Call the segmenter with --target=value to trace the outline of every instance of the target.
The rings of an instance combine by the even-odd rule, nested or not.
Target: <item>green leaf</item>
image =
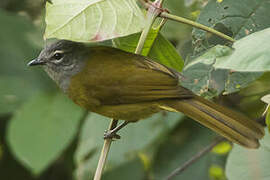
[[[180,113],[163,113],[165,112],[156,114],[151,117],[144,120],[139,121],[138,123],[130,124],[126,127],[122,129],[119,133],[122,137],[120,140],[114,141],[111,148],[106,166],[107,170],[111,170],[120,166],[138,157],[138,153],[142,151],[151,144],[155,142],[160,135],[172,129],[179,121],[182,116]],[[89,179],[94,172],[96,168],[98,162],[98,158],[103,144],[103,133],[105,129],[107,129],[110,119],[99,115],[92,112],[83,125],[82,131],[80,135],[79,144],[75,154],[75,158],[77,166],[77,171],[76,176],[85,179]]]
[[[226,174],[229,180],[238,180],[242,179],[249,180],[267,180],[270,178],[270,174],[269,169],[270,163],[269,158],[270,160],[270,136],[267,132],[264,138],[261,142],[261,146],[260,148],[255,150],[249,149],[247,149],[238,145],[234,145],[233,149],[228,158],[226,166]]]
[[[214,47],[209,49],[209,50],[202,55],[195,59],[191,62],[185,66],[185,70],[186,69],[192,66],[197,64],[198,63],[203,63],[209,65],[210,65],[214,64],[221,59],[225,59],[225,62],[229,55],[231,55],[233,53],[233,49],[229,47],[220,45],[218,45]]]
[[[192,28],[191,26],[186,25],[172,21],[168,20],[164,26],[161,31],[164,36],[170,40],[177,40],[181,42],[182,44],[181,40],[186,40],[190,35]],[[186,19],[191,19],[192,14],[191,16],[192,11],[198,10],[196,6],[190,7],[188,7],[184,4],[186,4],[185,0],[166,0],[165,2],[164,0],[163,7],[166,7],[170,12],[170,13],[178,16],[188,18]]]
[[[261,77],[263,73],[259,72],[236,72],[232,70],[233,71],[229,71],[223,70],[229,73],[228,74],[227,77],[225,84],[225,90],[223,94],[227,94],[239,91],[239,90],[244,88],[248,86],[248,85],[256,80],[260,77]]]
[[[185,87],[192,90],[195,94],[202,94],[206,96],[213,97],[219,95],[222,91],[225,95],[239,90],[247,86],[251,82],[255,80],[260,77],[262,73],[251,73],[253,72],[240,73],[233,71],[215,68],[215,63],[222,60],[226,61],[230,55],[234,53],[233,49],[226,46],[217,45],[206,52],[186,65],[182,72],[184,77],[185,77],[181,83]]]
[[[149,54],[149,58],[150,57],[157,60],[161,63],[169,67],[173,68],[178,71],[181,72],[184,65],[184,61],[175,48],[166,38],[159,33],[151,50]]]
[[[208,129],[196,123],[189,119],[188,121],[184,121],[174,132],[168,140],[159,148],[158,152],[155,157],[153,164],[153,173],[154,179],[164,179],[174,170],[182,165],[201,150],[206,146],[210,144],[215,134]],[[199,161],[193,164],[183,172],[177,176],[176,176],[171,180],[181,180],[179,179],[188,180],[198,179],[201,180],[209,180],[208,170],[211,164],[211,160],[213,159],[213,154],[209,153],[201,158]]]
[[[11,14],[4,11],[0,9],[0,20],[1,24],[0,33],[0,53],[1,57],[0,64],[0,114],[5,114],[14,112],[21,104],[22,102],[26,100],[34,94],[39,91],[43,91],[48,89],[52,87],[50,83],[48,83],[48,78],[46,74],[35,68],[28,68],[26,63],[35,57],[38,53],[41,47],[42,38],[40,34],[38,29],[27,19],[20,16]]]
[[[14,111],[25,101],[39,91],[40,89],[33,85],[31,81],[30,82],[25,79],[24,80],[25,76],[19,77],[0,76],[0,114],[12,113]]]
[[[7,141],[13,153],[18,160],[34,174],[37,175],[46,169],[52,162],[56,160],[63,151],[70,143],[74,137],[77,131],[80,120],[82,116],[82,110],[63,95],[61,94],[40,94],[35,96],[29,101],[24,104],[21,109],[18,110],[12,118],[8,128]]]
[[[127,162],[122,164],[118,167],[112,170],[107,172],[103,175],[102,179],[107,180],[127,180],[125,179],[132,180],[140,180],[144,179],[145,174],[144,169],[140,160],[140,159],[137,158],[131,161],[127,161]]]
[[[118,48],[128,52],[134,53],[138,44],[138,43],[141,33],[138,33],[134,34],[127,36],[114,39],[113,38],[114,45]],[[143,47],[141,55],[146,56],[148,55],[159,33],[159,28],[155,29],[152,28],[149,32],[147,36],[146,40]]]
[[[46,5],[46,23],[47,25],[45,33],[45,38],[54,38],[74,40],[74,41],[89,42],[101,41],[118,37],[124,36],[135,33],[141,31],[144,26],[144,17],[141,11],[134,0],[97,0],[93,1],[89,0],[83,0],[79,1],[75,0],[52,0],[52,4],[48,3]]]
[[[267,114],[266,115],[265,121],[269,131],[270,131],[270,108],[269,110],[270,104],[270,94],[266,94],[268,95],[265,95],[260,99],[267,104],[266,108],[263,114],[263,115]]]
[[[237,39],[241,38],[252,33],[266,28],[270,26],[269,18],[270,14],[269,11],[270,5],[268,0],[244,0],[240,1],[230,0],[224,0],[220,3],[214,0],[211,0],[204,8],[201,12],[200,16],[198,17],[197,22],[201,23],[209,27],[212,27],[227,33]],[[193,34],[195,39],[193,41],[200,40],[207,38],[206,32],[198,29],[194,29]]]
[[[185,67],[183,74],[190,78],[192,82],[193,81],[201,77],[207,79],[199,82],[202,83],[192,87],[194,89],[195,87],[198,93],[198,88],[204,88],[204,86],[208,84],[204,81],[208,81],[210,79],[210,83],[225,84],[224,89],[227,93],[233,92],[241,88],[245,87],[251,82],[255,80],[260,77],[262,73],[258,71],[270,71],[270,47],[269,43],[270,39],[270,28],[254,33],[241,39],[234,43],[233,48],[231,48],[224,46],[218,45],[210,49],[205,53],[199,57],[194,60]],[[225,80],[217,82],[211,81],[211,79],[206,76],[202,76],[202,72],[207,75],[211,76],[213,71],[222,71],[226,74],[220,75]],[[191,74],[200,66],[206,66],[200,69],[196,74]],[[193,82],[186,85],[183,81],[183,85],[187,87],[192,86]],[[231,69],[230,71],[218,70],[220,69]],[[242,71],[246,73],[235,73],[235,71],[239,72]]]
[[[211,165],[211,167],[209,169],[209,173],[210,179],[221,180],[227,180],[225,176],[224,169],[225,168],[223,168],[218,165]]]
[[[261,119],[266,107],[266,104],[261,101],[261,98],[265,95],[270,92],[270,80],[269,82],[270,76],[270,72],[265,72],[262,76],[255,81],[250,84],[245,88],[241,90],[237,96],[240,97],[240,101],[238,98],[232,98],[234,102],[234,104],[236,104],[240,111],[245,112],[250,118],[257,119]]]
[[[231,142],[226,141],[222,142],[215,146],[212,150],[212,152],[220,155],[225,155],[230,152],[232,148],[232,144],[230,143]]]
[[[269,105],[267,106],[268,108],[266,118],[266,120],[265,121],[268,128],[268,131],[270,131],[270,114]]]
[[[220,2],[212,0],[205,6],[196,22],[198,22],[216,29],[224,33],[237,39],[239,39],[250,34],[264,29],[270,26],[269,17],[270,15],[268,10],[270,6],[267,0],[260,0],[256,1],[250,0],[237,1],[231,0],[224,0]],[[196,87],[192,87],[200,90],[203,86],[208,87],[210,83],[210,88],[214,87],[218,87],[218,89],[213,88],[214,93],[211,93],[211,97],[217,95],[222,91],[226,94],[238,91],[262,75],[262,73],[254,71],[260,71],[251,68],[245,69],[245,67],[252,67],[248,64],[252,61],[241,61],[242,65],[238,68],[239,56],[235,56],[235,58],[230,61],[224,58],[223,60],[216,59],[216,63],[225,62],[229,64],[226,69],[231,69],[235,71],[227,70],[222,70],[226,67],[216,66],[211,68],[211,65],[204,65],[207,69],[199,69],[204,73],[200,75],[198,72],[196,77],[190,79],[189,81],[195,81],[206,74],[219,79],[217,86],[213,83],[212,79],[202,82]],[[228,42],[216,36],[210,35],[204,31],[197,29],[193,29],[193,35],[194,39],[193,42],[195,46],[195,55],[197,55],[203,51],[218,44],[225,44]],[[261,50],[265,48],[257,45],[262,42],[253,41],[252,44],[241,43],[242,47],[241,54],[242,58],[246,55],[254,53],[262,58],[266,56],[266,51]],[[238,45],[242,40],[235,43],[234,47],[239,48]],[[260,66],[261,63],[267,63],[269,61],[264,62],[260,61],[255,67]],[[252,48],[243,48],[247,46],[252,46]],[[234,72],[240,70],[244,72],[236,72]],[[254,56],[250,59],[254,60]],[[215,77],[218,73],[219,77]],[[257,61],[260,58],[256,57]],[[205,63],[204,59],[201,60]],[[263,51],[265,53],[260,54]],[[195,69],[195,67],[191,69]]]
[[[12,14],[0,9],[0,20],[1,24],[0,33],[0,38],[1,42],[0,45],[1,62],[5,65],[15,64],[16,61],[20,65],[24,62],[31,60],[34,53],[38,53],[42,45],[42,36],[40,30],[35,27],[29,19],[16,15]],[[2,65],[0,67],[1,73],[4,72],[16,74],[16,73],[11,71]],[[5,63],[2,62],[4,59]]]
[[[269,71],[270,69],[270,50],[269,52],[270,46],[269,42],[270,40],[270,28],[266,29],[258,32],[256,32],[250,35],[235,42],[233,46],[234,50],[232,54],[229,57],[217,59],[215,65],[214,63],[214,67],[218,68],[227,69],[234,69],[232,70],[247,72]]]
[[[182,58],[177,51],[173,45],[160,33],[158,29],[151,29],[151,30],[148,37],[147,38],[142,51],[142,55],[147,56],[156,61],[167,66],[177,70],[180,72],[183,68],[184,62]],[[114,40],[115,44],[116,47],[126,51],[134,53],[135,50],[139,40],[140,34],[136,34],[125,37],[119,38]]]

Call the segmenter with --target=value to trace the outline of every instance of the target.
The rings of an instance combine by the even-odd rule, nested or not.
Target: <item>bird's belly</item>
[[[104,86],[100,86],[96,85],[91,87],[86,88],[81,82],[82,81],[76,80],[78,81],[74,81],[73,86],[71,86],[67,92],[68,95],[75,103],[89,111],[97,113],[111,118],[129,121],[137,121],[144,118],[148,117],[153,114],[160,111],[159,105],[157,101],[155,102],[152,101],[139,103],[128,104],[120,101],[120,102],[115,101],[111,102],[107,99],[113,98],[110,96],[106,99],[104,95],[108,94],[108,90],[105,88],[99,88]]]
[[[100,106],[92,109],[90,110],[97,113],[111,118],[124,120],[129,121],[138,121],[138,120],[146,118],[155,113],[159,112],[161,109],[156,105],[151,102],[147,103],[129,104],[114,105],[110,105]]]

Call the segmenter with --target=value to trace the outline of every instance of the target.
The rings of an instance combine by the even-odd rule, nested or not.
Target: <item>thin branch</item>
[[[156,0],[155,2],[151,2],[147,0],[139,0],[141,4],[142,4],[144,8],[148,9],[152,7],[153,8],[154,8],[160,12],[159,17],[161,17],[167,19],[168,19],[182,23],[193,26],[194,27],[204,30],[208,32],[216,35],[231,42],[235,42],[236,41],[232,38],[214,29],[201,24],[187,19],[185,18],[170,14],[163,9],[161,9],[163,1],[164,0]],[[158,7],[157,5],[158,3]]]
[[[171,173],[170,174],[166,179],[166,180],[170,180],[171,179],[177,175],[178,175],[188,168],[191,165],[196,162],[202,157],[212,150],[212,148],[221,142],[225,140],[225,138],[221,137],[217,137],[211,144],[207,146],[196,154],[190,159],[187,161],[182,165],[178,168],[176,169]]]
[[[159,8],[156,6],[148,6],[147,16],[146,23],[145,27],[142,32],[136,49],[135,52],[135,54],[141,54],[144,44],[154,22],[157,17],[160,13],[160,8]],[[160,6],[162,5],[163,0],[157,0],[152,4],[156,4]],[[145,2],[146,4],[148,3],[146,2]]]
[[[163,18],[169,19],[175,21],[189,25],[190,25],[197,28],[201,29],[218,36],[229,41],[234,42],[236,41],[232,38],[218,31],[217,31],[214,29],[201,24],[187,19],[185,18],[173,15],[166,12],[161,12],[159,16]]]
[[[107,159],[110,148],[110,147],[112,140],[111,138],[107,138],[109,139],[105,139],[104,142],[103,146],[99,160],[97,168],[95,173],[94,180],[100,180],[105,166],[106,160]],[[113,129],[117,126],[118,120],[112,119],[109,126],[108,130],[112,130]]]

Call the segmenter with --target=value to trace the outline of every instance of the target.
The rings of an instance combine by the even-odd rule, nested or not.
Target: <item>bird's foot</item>
[[[128,124],[130,123],[128,121],[124,121],[123,123],[111,130],[106,130],[104,134],[104,139],[120,139],[121,137],[120,135],[116,134],[117,132]]]
[[[104,139],[119,139],[122,137],[120,135],[116,134],[116,132],[112,130],[106,130],[104,133]]]

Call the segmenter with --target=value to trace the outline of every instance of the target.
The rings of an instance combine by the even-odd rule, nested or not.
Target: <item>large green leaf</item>
[[[9,63],[14,64],[16,60],[20,65],[24,62],[22,61],[32,60],[28,58],[32,58],[33,54],[38,52],[42,46],[42,38],[41,31],[33,25],[31,21],[24,17],[12,14],[0,9],[0,20],[1,24],[0,33],[0,41],[1,39],[0,47],[1,61],[5,60],[5,66]],[[8,72],[11,74],[16,74],[15,72],[11,72],[6,68],[1,65],[1,72]]]
[[[268,0],[243,0],[239,1],[231,0],[224,0],[221,2],[214,0],[210,0],[208,4],[204,8],[197,20],[199,22],[207,26],[215,28],[231,35],[235,38],[239,39],[247,35],[252,33],[266,28],[270,26],[269,18],[270,14],[269,9],[270,5]],[[203,31],[198,29],[194,29],[193,34],[195,39],[194,41],[198,40],[202,40],[207,38],[205,31]]]
[[[231,49],[225,46],[218,46],[208,50],[207,53],[204,54],[195,59],[184,67],[183,72],[184,78],[181,83],[183,86],[193,91],[194,93],[199,94],[203,94],[207,93],[208,96],[213,97],[211,96],[216,96],[222,92],[225,88],[225,84],[226,82],[224,78],[228,73],[228,72],[220,70],[221,71],[215,71],[214,67],[212,66],[214,62],[215,62],[217,58],[222,58],[227,55],[231,53]],[[209,59],[208,63],[205,63],[203,60],[199,61],[198,59]]]
[[[159,34],[159,29],[151,29],[151,30],[147,38],[142,51],[142,55],[147,56],[167,66],[175,69],[179,71],[181,71],[183,67],[184,63],[182,58],[177,51],[173,45],[160,33]],[[140,33],[120,38],[114,40],[115,44],[115,46],[126,51],[134,53],[135,50],[139,40],[140,34],[138,34]]]
[[[34,174],[39,174],[49,166],[52,162],[56,160],[63,151],[71,142],[75,135],[83,112],[79,107],[74,104],[62,94],[40,94],[35,96],[29,101],[24,104],[15,114],[10,123],[8,128],[7,141],[13,153],[18,160]]]
[[[269,44],[270,38],[270,28],[266,29],[258,32],[256,32],[250,35],[235,42],[233,46],[234,51],[233,52],[230,56],[226,57],[227,58],[216,59],[216,61],[213,65],[215,68],[230,69],[237,71],[241,71],[245,72],[247,71],[252,72],[265,71],[269,71],[270,69],[270,42]]]
[[[117,37],[125,36],[134,33],[141,31],[144,26],[144,19],[143,15],[141,11],[134,0],[79,0],[81,1],[73,0],[52,0],[52,4],[47,3],[46,8],[46,23],[47,25],[45,35],[46,38],[52,38],[67,39],[77,41],[87,42],[94,41],[100,41]]]
[[[226,61],[229,56],[234,53],[233,49],[226,46],[217,45],[207,51],[207,52],[195,59],[184,67],[183,72],[184,78],[182,82],[182,85],[190,89],[194,92],[198,94],[203,94],[211,97],[219,95],[222,91],[224,95],[225,94],[231,93],[239,90],[247,86],[251,82],[255,80],[262,75],[260,74],[262,73],[247,72],[243,74],[232,70],[218,69],[215,67],[215,63],[222,60]]]
[[[167,66],[175,69],[181,72],[184,65],[184,61],[175,48],[166,38],[159,33],[151,50],[149,54],[149,58],[150,57],[157,60],[161,63]]]
[[[114,46],[116,46],[118,48],[128,52],[134,53],[138,44],[138,43],[141,33],[137,33],[135,34],[134,34],[127,36],[114,39],[113,40]],[[149,32],[146,39],[142,50],[141,55],[145,56],[149,55],[149,53],[152,47],[155,43],[155,41],[157,37],[159,34],[159,28],[155,29],[152,28]]]
[[[42,43],[41,44],[42,38],[40,34],[38,34],[39,30],[27,19],[20,16],[11,14],[4,11],[0,9],[0,20],[1,24],[0,33],[0,54],[1,58],[0,63],[0,114],[4,114],[13,112],[20,106],[22,102],[26,100],[34,94],[39,91],[48,89],[48,78],[44,75],[46,74],[41,72],[35,68],[31,69],[27,67],[26,63],[32,59],[37,55]]]
[[[158,113],[147,119],[139,121],[138,123],[130,124],[126,127],[120,131],[121,139],[113,142],[109,155],[107,163],[107,170],[113,169],[118,167],[128,162],[133,159],[148,146],[156,141],[159,136],[172,129],[182,116],[181,114],[177,113]],[[98,162],[98,158],[103,144],[103,139],[102,139],[104,130],[107,129],[108,123],[110,119],[103,116],[97,114],[91,113],[90,115],[83,125],[82,133],[80,134],[79,145],[76,151],[75,158],[77,166],[77,171],[76,175],[78,178],[87,179],[93,174]]]
[[[253,150],[244,148],[237,145],[236,144],[228,158],[226,166],[226,174],[229,180],[266,180],[270,179],[270,170],[269,172],[270,163],[269,158],[270,160],[270,137],[269,133],[265,133],[267,134],[261,142],[261,146],[259,149]]]
[[[41,90],[42,89],[38,88],[37,84],[32,84],[36,82],[34,81],[29,81],[26,76],[22,76],[25,74],[21,74],[21,77],[4,76],[0,76],[0,114],[5,114],[14,112],[20,105],[30,97]],[[33,74],[35,73],[31,73],[29,74]]]

